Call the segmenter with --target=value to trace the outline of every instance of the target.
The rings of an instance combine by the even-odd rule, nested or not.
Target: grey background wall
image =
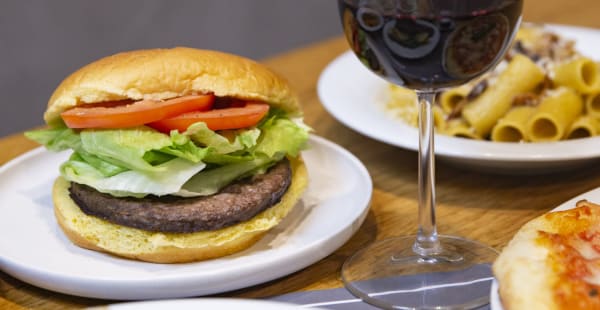
[[[60,81],[74,70],[98,58],[121,51],[144,48],[187,46],[220,50],[246,56],[257,60],[310,43],[338,35],[342,33],[337,14],[337,1],[331,0],[121,0],[85,1],[81,0],[1,0],[0,8],[0,137],[44,124],[42,115],[49,97]]]

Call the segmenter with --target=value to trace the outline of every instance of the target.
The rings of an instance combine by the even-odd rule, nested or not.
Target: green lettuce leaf
[[[287,154],[295,158],[305,146],[309,135],[308,131],[287,118],[276,118],[271,121],[264,124],[263,129],[263,134],[260,141],[254,151],[272,157],[279,153]]]
[[[109,177],[128,170],[130,170],[126,168],[121,166],[115,165],[103,160],[97,156],[93,155],[83,151],[74,152],[71,157],[72,160],[76,160],[84,162],[90,165],[100,172],[104,177]]]
[[[235,180],[253,174],[259,170],[263,171],[266,169],[260,169],[273,163],[273,159],[264,157],[260,157],[249,161],[231,164],[208,170],[202,171],[195,175],[187,182],[183,186],[182,192],[188,195],[210,195],[218,192],[223,187]]]
[[[63,125],[63,126],[53,128],[38,130],[28,131],[24,133],[26,137],[36,142],[45,146],[48,150],[57,152],[69,149],[77,150],[81,150],[81,142],[78,133]]]
[[[171,134],[171,138],[172,144],[159,150],[160,152],[182,158],[184,158],[190,161],[197,163],[201,161],[208,154],[209,150],[208,148],[202,148],[193,143],[189,137],[178,133],[174,130]]]
[[[194,163],[181,158],[175,158],[158,166],[160,172],[154,172],[134,170],[128,170],[109,177],[104,176],[100,170],[84,161],[80,161],[77,157],[73,157],[61,166],[61,175],[70,181],[90,186],[101,192],[110,194],[117,197],[131,196],[136,197],[143,197],[150,194],[159,196],[177,193],[188,180],[204,168],[206,164],[200,163]]]
[[[261,133],[260,129],[256,128],[246,130],[232,131],[228,131],[235,137],[232,143],[228,138],[213,131],[208,128],[205,123],[199,122],[190,126],[183,135],[188,136],[197,143],[213,149],[216,154],[226,154],[251,148],[256,144]]]
[[[160,172],[165,170],[160,165],[154,166],[144,159],[144,155],[149,151],[165,148],[172,145],[170,137],[147,127],[135,127],[137,128],[119,129],[86,130],[80,131],[81,142],[84,150],[89,153],[99,156],[113,164],[126,167],[129,169],[148,172]]]

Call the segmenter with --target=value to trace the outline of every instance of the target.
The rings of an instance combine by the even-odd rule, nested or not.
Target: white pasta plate
[[[411,150],[418,150],[418,131],[384,109],[389,86],[388,82],[370,72],[351,52],[347,51],[330,63],[322,72],[318,82],[318,92],[321,102],[333,117],[350,128],[370,138],[392,145]],[[507,143],[473,140],[435,134],[435,153],[437,158],[445,161],[480,170],[502,173],[542,173],[563,170],[588,163],[600,159],[600,137],[595,137],[552,142],[522,143]],[[600,61],[600,54],[596,51],[600,43],[600,30],[562,25],[545,25],[550,29],[567,39],[575,40],[577,50],[586,56]]]
[[[69,152],[54,153],[38,148],[14,159],[0,168],[0,236],[0,270],[31,284],[50,290],[73,295],[97,298],[126,300],[176,298],[213,294],[251,286],[278,278],[299,270],[324,258],[346,242],[360,226],[367,214],[372,191],[372,181],[364,165],[347,150],[323,138],[311,136],[308,149],[302,153],[309,175],[309,186],[290,214],[255,245],[239,253],[217,259],[185,264],[156,264],[124,259],[77,247],[68,240],[59,228],[54,217],[51,190],[53,181],[58,175],[58,166],[69,157]]]
[[[600,201],[600,188],[596,188],[572,198],[553,209],[549,212],[562,211],[574,208],[577,202],[581,200],[586,200],[594,202]],[[491,287],[490,292],[490,304],[491,310],[503,310],[502,304],[499,296],[498,289],[498,281],[494,280]]]

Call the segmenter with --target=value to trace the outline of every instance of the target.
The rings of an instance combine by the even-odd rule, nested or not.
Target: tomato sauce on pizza
[[[550,213],[543,217],[552,232],[546,231],[538,231],[537,243],[549,250],[546,262],[551,271],[551,294],[558,309],[600,309],[600,206],[596,206],[584,201],[578,203],[578,207],[569,210]]]

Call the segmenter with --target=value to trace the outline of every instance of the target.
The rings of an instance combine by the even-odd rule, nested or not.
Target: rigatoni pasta
[[[539,26],[525,26],[517,33],[515,42],[503,61],[493,70],[477,80],[461,86],[443,91],[438,97],[434,106],[436,131],[442,134],[472,139],[482,139],[500,142],[533,142],[556,141],[562,139],[574,139],[600,135],[600,64],[580,54],[575,50],[573,41],[565,39]],[[389,110],[395,110],[397,115],[413,126],[417,125],[418,112],[415,92],[396,86],[391,86],[391,96],[387,106]],[[410,98],[410,101],[402,101],[401,98]]]
[[[517,106],[519,107],[514,107],[504,116],[498,120],[491,133],[491,140],[498,142],[517,142],[528,141],[527,131],[527,124],[532,115],[536,112],[536,108],[531,106]]]
[[[585,107],[586,113],[594,117],[599,118],[600,118],[600,91],[592,93],[591,93],[586,96],[585,97]]]
[[[567,130],[578,117],[580,117],[583,111],[583,100],[572,88],[561,87],[555,90],[549,91],[547,95],[543,98],[537,107],[535,112],[528,121],[527,126],[527,135],[531,141],[535,142],[548,141],[556,141],[563,138]]]
[[[456,118],[446,122],[444,127],[439,131],[442,133],[450,136],[466,138],[475,139],[482,139],[473,128],[469,126],[465,120],[461,118]]]
[[[552,71],[554,84],[555,83],[560,86],[566,86],[584,94],[588,94],[600,91],[600,73],[597,63],[586,57],[578,57],[555,65]]]
[[[513,97],[519,94],[531,91],[540,83],[544,80],[544,72],[529,58],[520,54],[516,54],[512,59],[505,70],[499,74],[497,81],[479,96],[465,106],[462,112],[463,118],[473,127],[477,134],[483,137],[488,135],[495,124],[511,107]]]
[[[600,128],[600,120],[592,115],[582,115],[575,120],[567,132],[566,139],[574,139],[585,138],[594,136],[598,135]]]
[[[441,108],[437,105],[436,105],[432,107],[433,119],[435,129],[436,128],[442,128],[446,126],[446,122],[445,115]]]
[[[458,105],[466,99],[472,88],[468,85],[463,85],[463,86],[450,89],[446,91],[442,92],[438,98],[439,105],[443,111],[447,114],[451,113],[456,109]]]

